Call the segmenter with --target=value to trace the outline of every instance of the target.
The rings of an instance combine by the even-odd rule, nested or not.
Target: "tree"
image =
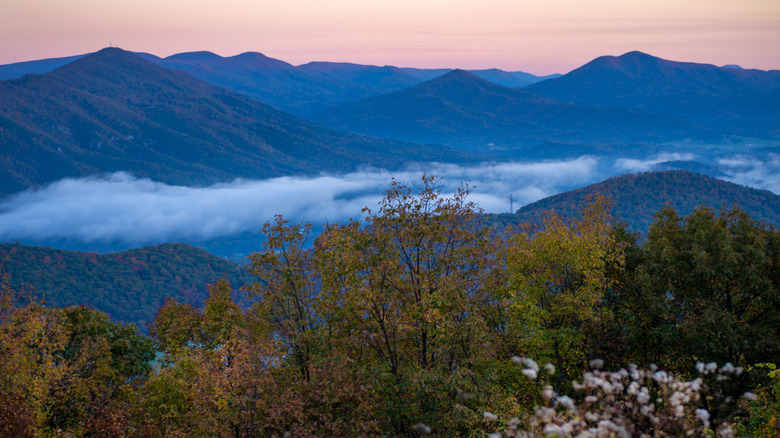
[[[682,219],[668,206],[657,215],[642,249],[643,261],[637,269],[637,281],[642,287],[646,302],[639,314],[644,321],[653,318],[665,328],[651,333],[661,337],[655,345],[662,345],[666,353],[664,360],[675,366],[690,367],[691,363],[673,363],[679,359],[691,357],[695,360],[749,364],[774,361],[780,354],[780,316],[776,309],[780,308],[780,232],[754,221],[743,211],[735,209],[718,214],[707,208],[699,208]]]
[[[607,202],[603,197],[596,199],[582,212],[582,216],[567,223],[559,216],[552,213],[545,219],[543,229],[534,233],[524,232],[511,236],[508,249],[507,266],[509,272],[512,306],[511,328],[517,339],[517,354],[528,355],[553,363],[558,374],[556,386],[557,391],[584,367],[593,354],[588,337],[609,314],[603,303],[603,297],[613,284],[609,271],[624,264],[624,248],[616,242],[612,234]]]
[[[82,307],[55,309],[33,303],[8,311],[0,324],[0,354],[4,358],[0,363],[0,395],[4,399],[4,415],[0,416],[0,429],[12,436],[35,436],[61,432],[75,436],[98,436],[113,431],[121,435],[127,428],[126,406],[135,380],[144,378],[154,355],[151,342],[137,333],[135,327],[112,323],[104,313]]]
[[[278,354],[262,325],[255,324],[249,315],[233,301],[231,284],[224,278],[209,286],[209,296],[202,310],[170,300],[160,309],[150,329],[163,355],[158,369],[148,380],[142,389],[136,415],[141,422],[139,426],[153,436],[190,436],[194,435],[236,437],[253,436],[262,428],[265,409],[269,395],[265,392],[270,386],[267,381],[268,371]]]
[[[482,417],[478,406],[496,394],[495,381],[475,379],[474,375],[496,373],[487,314],[496,301],[489,284],[495,272],[496,243],[475,220],[476,206],[466,200],[468,189],[458,189],[451,199],[440,196],[433,177],[424,176],[419,194],[413,195],[411,189],[394,181],[375,213],[365,208],[365,226],[355,221],[327,229],[315,244],[317,268],[322,279],[322,316],[345,342],[343,348],[377,383],[377,394],[381,407],[378,411],[385,419],[384,434],[410,434],[412,425],[422,422],[445,434],[462,433]],[[441,415],[454,410],[458,415]]]

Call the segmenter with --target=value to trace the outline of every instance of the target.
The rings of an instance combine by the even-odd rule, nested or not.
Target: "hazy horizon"
[[[735,63],[745,68],[780,69],[775,47],[780,47],[780,1],[754,0],[739,3],[707,0],[678,1],[668,0],[621,2],[610,0],[579,1],[575,0],[475,1],[430,0],[418,1],[405,0],[362,2],[358,0],[335,0],[328,3],[306,0],[269,4],[239,0],[226,0],[216,5],[210,2],[174,0],[159,3],[149,0],[123,4],[106,3],[93,0],[75,0],[66,3],[49,0],[9,0],[0,19],[0,64],[76,55],[93,52],[110,45],[163,57],[182,52],[207,50],[226,57],[252,50],[297,65],[315,61],[346,62],[404,67],[520,70],[539,75],[567,72],[601,55],[619,55],[636,49],[665,59],[722,65]]]

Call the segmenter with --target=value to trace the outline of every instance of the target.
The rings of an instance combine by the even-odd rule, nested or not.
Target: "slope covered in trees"
[[[240,265],[212,255],[200,249],[184,244],[167,244],[136,249],[118,253],[102,254],[60,250],[49,248],[0,243],[0,259],[3,272],[9,275],[11,287],[18,290],[28,290],[35,301],[44,300],[46,305],[57,307],[83,305],[105,312],[112,320],[124,323],[134,322],[143,332],[166,298],[174,297],[184,303],[192,305],[202,305],[208,294],[207,285],[223,276],[238,288],[249,278]]]
[[[163,68],[134,54],[115,48],[108,48],[79,59],[45,75],[28,75],[12,81],[0,81],[0,171],[0,194],[9,194],[66,177],[76,177],[123,170],[169,184],[202,185],[239,178],[257,178],[328,171],[345,172],[367,164],[392,169],[411,161],[456,161],[465,157],[464,153],[445,148],[395,142],[329,130],[285,113],[253,99],[195,78],[181,71]]]
[[[765,190],[758,190],[688,171],[663,171],[623,175],[581,188],[548,197],[522,207],[514,214],[495,215],[490,218],[500,224],[519,223],[539,223],[548,211],[553,210],[564,217],[575,217],[589,202],[589,197],[595,194],[600,194],[613,201],[613,213],[619,220],[624,221],[635,231],[646,233],[654,220],[653,216],[667,204],[683,215],[691,213],[695,208],[703,205],[716,210],[738,206],[755,219],[776,225],[780,224],[780,196]]]
[[[399,90],[448,73],[452,69],[423,69],[330,62],[313,62],[298,66],[254,52],[246,52],[235,56],[223,57],[209,51],[195,51],[175,54],[164,58],[144,53],[136,54],[163,67],[183,70],[198,78],[257,99],[289,113],[304,116],[344,103]],[[0,65],[0,80],[15,79],[30,73],[45,74],[86,55],[77,56],[49,59]],[[520,87],[559,75],[540,77],[520,71],[509,72],[497,69],[471,70],[474,74],[492,82],[509,87]]]

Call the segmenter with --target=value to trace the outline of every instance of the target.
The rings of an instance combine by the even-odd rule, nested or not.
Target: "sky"
[[[520,70],[539,75],[567,72],[599,56],[638,50],[667,59],[715,64],[738,64],[745,68],[780,69],[780,0],[324,0],[135,0],[127,3],[102,0],[3,0],[0,9],[0,64],[89,53],[111,45],[130,50],[164,56],[187,51],[209,50],[225,57],[253,50],[296,65],[314,61],[331,61],[406,67]]]

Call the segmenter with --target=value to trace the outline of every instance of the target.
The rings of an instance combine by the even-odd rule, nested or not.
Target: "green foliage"
[[[754,366],[755,374],[763,375],[764,379],[757,387],[754,394],[749,392],[748,415],[739,419],[736,430],[739,437],[773,437],[780,436],[780,371],[775,363],[759,363]]]
[[[590,355],[588,338],[602,321],[610,318],[608,310],[602,303],[602,298],[614,281],[609,275],[610,269],[620,268],[624,261],[623,249],[610,234],[610,220],[607,202],[602,198],[594,201],[581,217],[567,224],[560,216],[552,215],[545,220],[543,230],[531,235],[527,233],[516,234],[510,241],[508,263],[510,275],[512,315],[509,321],[518,337],[518,352],[553,363],[558,371],[557,390],[570,378],[570,373],[583,367]]]
[[[170,300],[160,309],[149,331],[157,342],[162,355],[154,372],[140,390],[134,418],[139,429],[151,436],[253,436],[262,423],[260,419],[265,411],[263,406],[270,402],[268,370],[279,352],[275,348],[275,342],[269,339],[261,324],[252,324],[246,312],[235,303],[231,295],[231,285],[227,280],[221,279],[209,287],[210,294],[202,310]]]
[[[186,244],[167,244],[107,254],[86,253],[12,244],[0,243],[0,258],[7,258],[5,269],[9,276],[9,285],[16,290],[31,289],[31,295],[38,300],[44,300],[47,305],[58,307],[85,305],[103,311],[114,321],[135,323],[143,332],[165,299],[173,296],[190,305],[202,305],[208,293],[207,285],[223,275],[238,287],[252,278],[243,272],[240,265],[212,255],[202,250]],[[241,305],[248,305],[247,299],[239,299]]]
[[[491,335],[487,317],[495,304],[490,286],[494,272],[490,265],[494,257],[493,242],[485,231],[474,227],[475,206],[465,200],[467,190],[461,189],[450,199],[439,197],[433,178],[424,177],[420,193],[413,196],[409,188],[394,182],[375,214],[366,208],[366,226],[354,222],[327,230],[317,241],[315,258],[322,283],[321,302],[323,318],[341,339],[348,339],[338,354],[361,359],[357,364],[379,379],[380,415],[385,417],[384,434],[406,434],[414,423],[424,422],[446,433],[462,434],[478,417],[478,406],[497,394],[496,381],[484,380],[481,385],[473,385],[473,373],[496,373],[495,357],[490,354]],[[452,410],[460,412],[459,416],[441,416]]]
[[[81,307],[58,309],[46,308],[34,303],[6,312],[0,323],[0,354],[4,358],[0,363],[0,397],[4,400],[0,422],[0,429],[4,436],[34,436],[56,434],[71,436],[96,436],[111,430],[123,428],[124,419],[114,414],[121,411],[131,399],[132,386],[136,379],[145,377],[154,354],[150,340],[140,336],[132,326],[122,326],[110,321],[105,314]]]
[[[780,274],[779,267],[780,232],[763,226],[739,210],[724,211],[719,216],[707,208],[700,208],[684,218],[679,217],[671,208],[666,208],[659,213],[641,250],[642,260],[633,273],[633,289],[626,293],[638,297],[639,303],[634,308],[635,316],[640,324],[641,337],[651,340],[648,346],[656,349],[649,356],[668,365],[686,367],[679,360],[687,356],[695,360],[749,364],[770,361],[780,356],[780,314],[776,311],[780,306]],[[636,302],[636,298],[627,299]]]
[[[568,435],[592,426],[662,436],[735,432],[747,436],[775,436],[778,428],[778,375],[772,362],[780,355],[779,233],[738,210],[716,213],[703,207],[682,218],[669,207],[659,213],[645,242],[611,219],[607,200],[597,198],[573,220],[549,213],[540,229],[509,230],[497,236],[475,218],[477,208],[466,200],[467,188],[446,199],[437,192],[435,178],[425,177],[419,192],[394,182],[376,212],[365,209],[365,221],[328,226],[310,247],[311,226],[290,224],[280,216],[264,226],[266,248],[252,255],[248,268],[255,280],[245,287],[253,306],[239,306],[227,277],[212,283],[201,307],[169,298],[157,312],[150,330],[158,356],[152,367],[152,341],[98,311],[82,307],[50,308],[34,303],[18,308],[19,296],[3,275],[0,295],[0,436],[250,437],[255,436],[416,436],[424,432],[450,437],[506,432],[518,436]],[[142,250],[135,259],[140,276],[155,275],[140,266],[165,262]],[[539,358],[546,366],[518,357],[522,370],[507,359],[515,355]],[[93,270],[101,261],[97,255],[86,255]],[[506,430],[496,418],[515,418]],[[604,358],[614,374],[597,370],[605,363]],[[43,264],[61,263],[56,254]]]

